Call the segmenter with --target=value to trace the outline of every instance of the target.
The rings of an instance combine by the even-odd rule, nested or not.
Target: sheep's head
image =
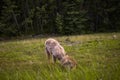
[[[75,60],[69,56],[67,55],[65,55],[61,60],[61,64],[63,67],[67,67],[71,69],[76,67],[77,64]]]

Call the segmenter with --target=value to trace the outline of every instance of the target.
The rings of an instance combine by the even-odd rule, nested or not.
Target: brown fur
[[[69,56],[67,55],[66,55],[61,59],[61,63],[63,67],[69,67],[71,70],[71,68],[75,68],[77,64],[75,60]]]

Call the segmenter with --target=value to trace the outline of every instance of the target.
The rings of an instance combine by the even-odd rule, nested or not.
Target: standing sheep
[[[52,55],[54,63],[55,61],[56,63],[56,59],[61,60],[66,54],[66,53],[64,49],[59,43],[57,40],[50,38],[46,40],[45,43],[45,48],[48,58],[49,62],[50,60],[50,56]]]

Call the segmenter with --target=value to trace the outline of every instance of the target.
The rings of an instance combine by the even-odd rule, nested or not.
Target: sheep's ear
[[[69,57],[67,54],[66,57]]]
[[[65,54],[68,55],[68,53]]]

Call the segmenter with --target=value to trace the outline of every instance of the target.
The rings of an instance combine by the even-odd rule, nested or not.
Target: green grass
[[[58,40],[65,49],[68,55],[72,56],[77,62],[77,66],[76,69],[70,70],[64,69],[58,62],[55,64],[50,64],[48,63],[44,48],[44,41],[48,38],[44,38],[30,39],[9,41],[5,42],[6,41],[0,42],[0,80],[120,80],[120,33],[103,33],[101,34],[80,35],[70,36],[52,37]],[[117,36],[114,40],[113,35],[115,35]],[[69,38],[69,39],[67,42],[66,39]]]

